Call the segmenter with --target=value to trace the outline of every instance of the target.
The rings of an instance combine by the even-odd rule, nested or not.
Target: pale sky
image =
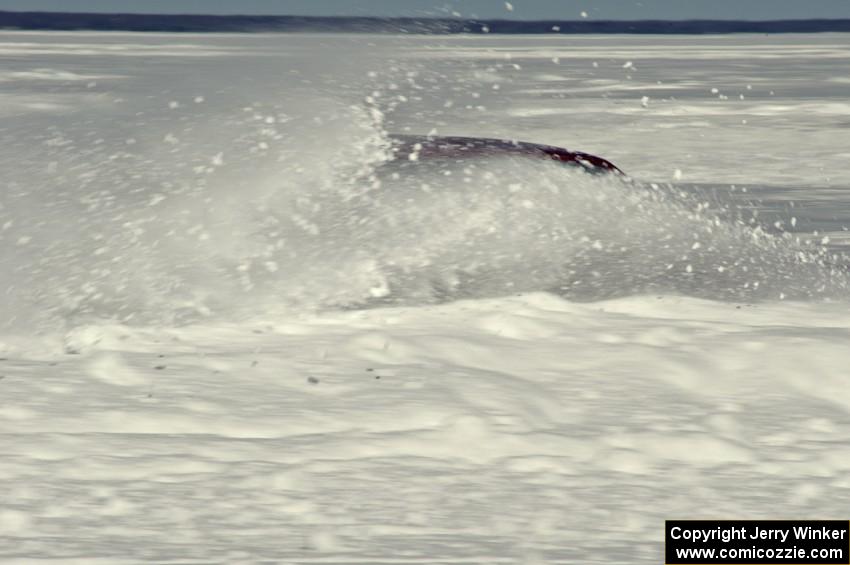
[[[119,12],[158,13],[303,15],[332,16],[432,16],[498,19],[582,19],[583,11],[589,19],[746,19],[753,20],[819,18],[850,18],[850,0],[511,0],[510,4],[503,0],[0,0],[0,10]]]

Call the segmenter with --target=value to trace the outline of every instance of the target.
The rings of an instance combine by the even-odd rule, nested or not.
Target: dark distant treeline
[[[671,21],[657,20],[633,21],[532,21],[417,18],[333,17],[173,15],[25,12],[0,11],[0,28],[26,30],[66,30],[188,32],[330,32],[450,34],[463,33],[537,34],[547,33],[578,34],[686,34],[775,33],[850,32],[850,19],[822,20],[739,21],[715,20]]]

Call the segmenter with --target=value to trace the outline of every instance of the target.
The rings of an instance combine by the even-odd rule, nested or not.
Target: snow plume
[[[92,140],[93,132],[76,127],[49,131],[30,155],[6,151],[5,169],[11,171],[0,199],[0,309],[11,314],[3,320],[10,326],[91,318],[109,318],[124,321],[170,321],[239,310],[266,298],[275,284],[315,267],[305,263],[315,241],[322,241],[329,226],[316,225],[317,201],[346,201],[371,188],[353,179],[369,179],[371,167],[385,158],[387,144],[380,127],[381,113],[375,109],[328,100],[313,96],[295,97],[285,103],[248,106],[212,116],[202,110],[179,122],[167,114],[175,110],[163,104],[162,115],[152,119],[143,132],[97,131],[105,137]]]
[[[389,179],[382,190],[368,194],[368,201],[359,204],[358,248],[369,252],[387,282],[380,301],[405,304],[504,295],[518,292],[549,291],[575,300],[595,300],[646,293],[680,294],[722,300],[808,299],[846,296],[849,280],[825,249],[808,247],[790,234],[770,234],[741,220],[736,207],[722,201],[707,202],[666,187],[624,181],[613,176],[595,177],[546,162],[501,157],[497,159],[438,161],[400,159],[377,169],[377,177]]]
[[[95,318],[126,323],[178,323],[208,317],[224,320],[323,309],[427,304],[457,299],[502,296],[520,292],[547,291],[581,301],[649,293],[678,294],[724,300],[810,299],[847,296],[847,277],[826,251],[740,221],[732,205],[680,196],[675,191],[609,177],[594,177],[547,162],[510,157],[447,160],[392,157],[391,140],[385,130],[379,95],[343,100],[337,93],[306,84],[289,88],[282,99],[223,107],[193,97],[175,105],[169,96],[144,111],[145,125],[114,121],[94,128],[82,122],[44,128],[39,139],[4,151],[5,189],[0,195],[0,304],[7,327],[79,325]]]
[[[543,290],[584,301],[652,292],[735,300],[831,297],[846,294],[847,277],[833,269],[825,252],[806,248],[790,236],[772,235],[739,221],[719,203],[701,203],[657,187],[586,175],[548,163],[517,158],[441,160],[390,159],[391,143],[381,127],[382,114],[375,106],[346,105],[315,97],[299,96],[301,103],[246,107],[212,121],[192,122],[177,129],[150,128],[145,138],[98,144],[95,150],[80,150],[81,141],[56,137],[46,144],[41,182],[12,182],[0,209],[4,298],[12,325],[28,316],[50,321],[112,318],[124,323],[175,322],[209,316],[229,318],[328,308],[427,303]],[[223,144],[219,133],[222,127],[232,134]]]

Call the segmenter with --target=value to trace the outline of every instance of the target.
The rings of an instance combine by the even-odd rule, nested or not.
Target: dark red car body
[[[436,158],[463,158],[490,157],[502,155],[520,156],[535,159],[544,159],[557,161],[565,165],[578,167],[592,174],[612,174],[625,175],[622,171],[608,160],[586,153],[568,150],[560,147],[510,140],[490,138],[401,135],[394,134],[390,136],[396,157],[402,159],[414,155],[417,160],[424,160]]]

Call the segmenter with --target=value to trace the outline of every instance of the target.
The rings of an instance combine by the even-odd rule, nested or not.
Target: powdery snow
[[[849,396],[846,384],[850,316],[823,305],[743,306],[686,299],[636,298],[582,305],[536,294],[506,299],[469,301],[432,308],[383,309],[241,325],[146,329],[111,326],[82,327],[67,336],[65,346],[81,353],[62,356],[56,347],[8,350],[3,362],[3,481],[11,487],[0,520],[5,560],[86,558],[121,561],[464,562],[650,562],[658,557],[658,525],[671,516],[724,515],[767,518],[781,515],[840,515],[845,509]]]
[[[0,196],[0,447],[0,561],[11,563],[660,563],[665,518],[841,518],[850,503],[849,314],[840,248],[850,217],[843,139],[840,69],[849,52],[837,36],[749,37],[398,37],[281,35],[2,34],[0,53],[12,57],[2,76],[5,100],[16,106],[0,130],[5,187]],[[512,137],[599,153],[649,185],[611,183],[509,162],[433,167],[420,160],[384,169],[386,131]],[[153,55],[157,64],[127,67],[130,57]],[[675,172],[691,184],[663,185]]]

